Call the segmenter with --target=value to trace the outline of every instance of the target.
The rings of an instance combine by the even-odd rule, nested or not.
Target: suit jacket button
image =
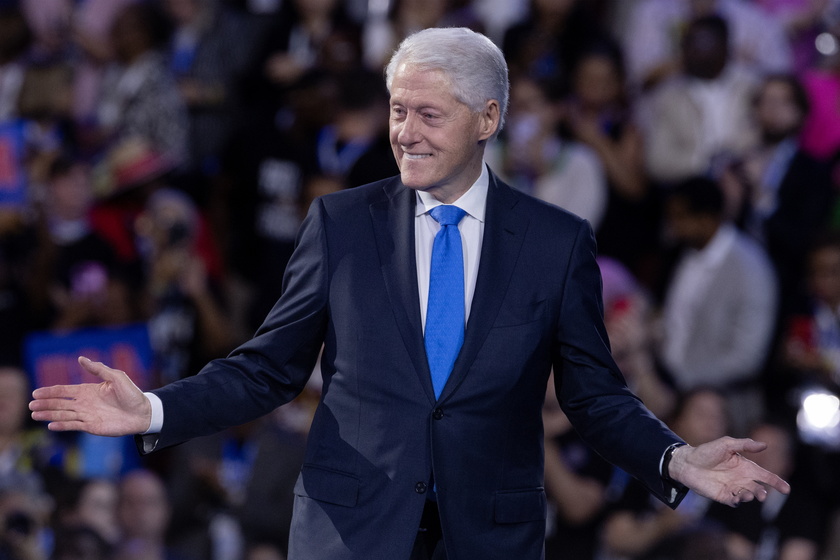
[[[437,420],[439,420],[443,418],[444,417],[444,413],[442,409],[440,408],[436,408],[433,412],[433,418]]]
[[[418,494],[422,494],[426,492],[427,488],[427,484],[426,483],[421,481],[422,482],[417,482],[415,486],[415,490]]]

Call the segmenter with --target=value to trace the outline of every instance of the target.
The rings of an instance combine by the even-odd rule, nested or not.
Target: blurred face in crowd
[[[81,524],[90,527],[107,540],[113,542],[118,535],[117,514],[118,492],[116,485],[112,482],[105,480],[95,480],[87,484],[82,492],[76,509],[76,513]]]
[[[17,434],[24,424],[28,408],[28,383],[26,375],[22,370],[10,367],[2,367],[0,371],[0,436],[7,436]]]
[[[815,297],[833,307],[840,305],[840,246],[824,246],[812,252],[809,261],[809,282],[811,291]]]
[[[707,80],[718,78],[726,65],[728,54],[728,48],[727,41],[715,30],[707,26],[700,25],[690,27],[684,39],[683,48],[683,63],[685,71],[688,75]]]
[[[121,63],[128,64],[132,62],[140,55],[151,49],[153,41],[149,30],[145,28],[146,23],[135,5],[128,5],[115,20],[111,29],[111,40],[117,60]]]
[[[495,131],[499,122],[499,103],[494,100],[488,101],[482,111],[476,112],[455,97],[448,77],[442,71],[415,68],[403,63],[395,72],[391,85],[390,116],[390,142],[404,184],[410,188],[428,192],[442,202],[451,203],[461,196],[480,175],[485,142]]]
[[[574,7],[578,0],[533,0],[534,11],[542,17],[566,17]]]
[[[118,510],[118,518],[124,534],[128,538],[136,538],[157,539],[162,538],[168,525],[170,513],[167,496],[162,482],[153,474],[149,472],[140,471],[127,474],[122,481],[120,487]]]
[[[339,0],[294,0],[295,6],[299,13],[311,16],[317,16],[322,17],[331,15],[335,10]]]
[[[202,12],[206,8],[207,0],[165,0],[165,8],[167,12],[178,25],[185,25],[190,23],[196,19]]]
[[[719,218],[710,214],[693,212],[686,201],[676,195],[668,201],[666,207],[667,222],[669,230],[675,241],[688,247],[701,250],[711,240],[719,225]]]
[[[755,115],[765,140],[770,143],[776,143],[790,136],[798,131],[805,117],[802,111],[796,102],[794,92],[790,84],[780,80],[771,80],[764,84],[757,97],[755,107]]]
[[[511,87],[510,115],[508,129],[508,136],[512,145],[519,147],[528,145],[531,140],[541,138],[547,133],[551,133],[555,130],[559,112],[557,106],[551,103],[537,83],[527,78],[522,78],[514,82]]]
[[[52,178],[49,182],[49,196],[47,202],[52,213],[60,219],[69,220],[76,220],[85,218],[92,202],[93,196],[89,173],[89,169],[85,165],[80,163],[71,167],[66,171]]]
[[[143,213],[137,218],[136,229],[140,237],[151,242],[153,249],[157,251],[170,248],[190,248],[196,234],[196,226],[195,208],[185,197],[166,194],[170,191],[159,191],[149,202]]]
[[[688,443],[695,446],[708,442],[726,435],[728,427],[725,401],[722,396],[712,391],[701,390],[690,395],[682,407],[674,423],[674,431]]]
[[[609,57],[595,54],[588,56],[579,62],[578,66],[573,79],[574,91],[578,100],[584,108],[601,109],[617,101],[621,94],[621,80],[615,64]]]

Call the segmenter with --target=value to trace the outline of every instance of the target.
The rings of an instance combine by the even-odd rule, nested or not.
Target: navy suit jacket
[[[541,558],[547,501],[543,485],[542,406],[550,370],[554,368],[559,401],[577,430],[602,456],[642,480],[652,492],[674,506],[677,500],[658,474],[664,448],[679,440],[631,394],[612,359],[602,319],[601,287],[592,230],[584,220],[512,189],[491,173],[477,285],[462,349],[440,398],[435,400],[423,344],[414,251],[415,192],[402,185],[398,177],[322,197],[311,206],[285,277],[283,294],[253,339],[224,359],[211,362],[200,374],[155,391],[164,404],[165,418],[159,448],[253,419],[294,398],[306,383],[323,343],[323,394],[311,428],[305,462],[297,483],[289,559],[294,560],[407,560],[434,480],[449,560]]]

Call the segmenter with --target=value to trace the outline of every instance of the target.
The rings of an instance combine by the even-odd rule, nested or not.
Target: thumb
[[[739,445],[739,452],[755,453],[763,451],[767,448],[767,444],[763,442],[756,441],[749,438],[744,438],[736,441]]]
[[[88,372],[105,381],[115,381],[117,377],[121,372],[111,368],[100,362],[95,362],[84,356],[80,356],[78,359],[79,364]]]

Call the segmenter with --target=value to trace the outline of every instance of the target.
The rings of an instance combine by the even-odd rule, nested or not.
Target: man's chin
[[[425,191],[433,186],[417,178],[405,173],[401,173],[401,180],[404,186],[414,190]]]

